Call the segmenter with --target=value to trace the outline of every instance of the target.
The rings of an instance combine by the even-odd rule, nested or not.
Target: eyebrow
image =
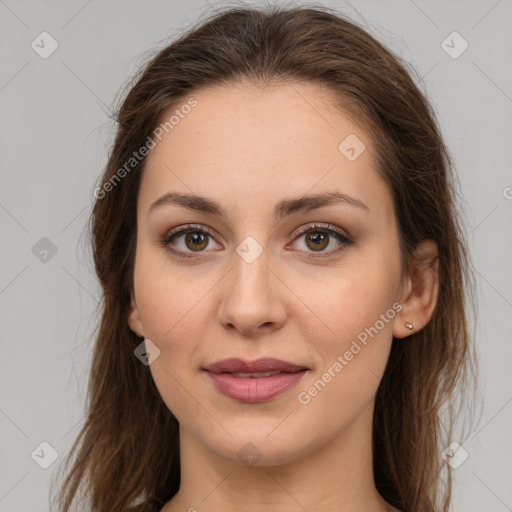
[[[370,212],[370,208],[360,200],[349,195],[336,191],[332,191],[313,195],[305,196],[299,198],[287,199],[279,201],[274,208],[274,219],[278,221],[285,217],[300,211],[307,211],[337,204],[347,204],[361,209],[366,212]],[[227,218],[227,213],[219,203],[211,198],[198,196],[193,194],[184,194],[172,192],[168,192],[152,203],[149,209],[150,213],[157,208],[166,205],[175,205],[183,207],[192,211],[212,214],[223,218]]]

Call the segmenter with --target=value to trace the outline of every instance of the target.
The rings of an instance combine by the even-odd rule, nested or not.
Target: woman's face
[[[368,440],[374,397],[386,365],[400,310],[400,254],[391,194],[376,170],[372,144],[367,135],[334,108],[318,85],[297,83],[259,88],[243,82],[229,87],[211,87],[192,94],[198,104],[182,110],[149,154],[140,187],[138,202],[134,295],[128,316],[131,328],[153,342],[161,352],[149,368],[164,402],[180,422],[182,436],[201,449],[239,463],[253,458],[258,464],[279,465],[297,459],[337,439]],[[239,358],[250,362],[262,358],[275,358],[308,370],[265,377],[213,376],[204,368],[226,358]],[[172,230],[192,223],[190,232],[179,233],[171,240]],[[308,200],[312,196],[330,194],[330,200]],[[177,195],[172,198],[153,204],[168,193]],[[209,203],[214,202],[222,214],[216,213]]]

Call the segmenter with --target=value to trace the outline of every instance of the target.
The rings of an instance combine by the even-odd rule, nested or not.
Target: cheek
[[[342,299],[329,296],[333,300],[325,302],[328,313],[324,318],[335,334],[328,337],[307,333],[317,355],[319,364],[315,368],[314,374],[298,389],[296,398],[311,421],[311,428],[315,431],[325,427],[325,410],[333,410],[328,436],[353,423],[373,401],[387,364],[391,346],[393,322],[397,312],[393,305],[391,294],[387,293],[381,280],[366,280],[361,276],[361,281],[345,280],[337,290]]]
[[[201,351],[200,340],[208,339],[208,320],[212,314],[207,312],[207,294],[216,281],[212,278],[194,278],[191,270],[183,272],[172,271],[170,266],[166,271],[166,263],[160,260],[156,262],[150,251],[142,251],[137,256],[134,275],[137,303],[144,327],[145,336],[157,345],[160,351],[158,358],[149,366],[155,384],[166,405],[180,421],[187,423],[186,418],[201,411],[193,411],[195,403],[187,392],[191,372],[199,371],[200,358],[206,356]]]
[[[198,276],[198,272],[191,266],[178,269],[169,260],[163,251],[142,248],[137,256],[134,275],[137,303],[148,338],[160,341],[166,349],[177,343],[186,343],[186,338],[190,338],[193,330],[199,327],[196,321],[191,323],[191,319],[200,315],[206,301],[208,292],[215,284],[214,276],[207,273]]]
[[[330,277],[323,293],[318,292],[318,288],[311,288],[309,295],[313,307],[325,326],[321,331],[308,328],[305,337],[311,340],[319,357],[319,362],[315,376],[317,385],[309,390],[303,388],[310,398],[321,394],[323,398],[315,398],[316,402],[326,404],[332,400],[337,404],[339,400],[356,408],[368,403],[374,395],[384,372],[391,347],[393,324],[400,306],[396,301],[395,292],[399,275],[398,255],[391,248],[386,252],[376,251],[357,258],[353,265],[347,265],[346,270]]]
[[[173,413],[180,423],[188,425],[191,419],[200,415],[202,411],[195,408],[199,405],[194,399],[194,393],[189,384],[193,374],[199,374],[199,370],[201,350],[200,340],[204,339],[203,326],[198,323],[199,318],[206,318],[206,313],[201,314],[201,303],[197,304],[196,294],[176,293],[176,289],[167,287],[161,282],[157,285],[147,289],[147,293],[140,293],[143,297],[140,306],[143,316],[148,338],[156,344],[160,351],[159,357],[148,367],[154,382],[167,408]]]
[[[396,299],[395,292],[399,275],[398,264],[391,258],[384,258],[378,255],[355,257],[354,264],[348,264],[343,268],[324,276],[314,281],[302,282],[297,295],[306,298],[305,302],[314,316],[310,315],[313,320],[310,325],[311,329],[307,334],[310,339],[321,338],[325,341],[322,344],[329,353],[333,350],[341,350],[361,333],[377,324],[377,328],[387,338],[392,330],[392,320],[397,312],[391,307]],[[380,316],[385,315],[384,324]],[[302,324],[307,328],[308,324]]]

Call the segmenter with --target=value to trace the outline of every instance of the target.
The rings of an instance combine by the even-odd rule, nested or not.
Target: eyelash
[[[294,240],[300,236],[312,232],[319,232],[333,236],[337,240],[343,244],[338,249],[327,251],[321,251],[316,254],[313,252],[306,257],[311,258],[327,257],[340,252],[344,250],[354,242],[336,229],[332,229],[329,224],[324,224],[314,223],[314,224],[301,227]],[[198,233],[207,234],[210,238],[214,239],[212,232],[205,226],[188,224],[179,227],[166,234],[160,241],[164,248],[168,248],[171,252],[179,257],[186,258],[192,258],[196,257],[193,252],[186,252],[174,250],[168,247],[170,243],[180,236],[189,233]],[[199,253],[205,251],[197,251]]]

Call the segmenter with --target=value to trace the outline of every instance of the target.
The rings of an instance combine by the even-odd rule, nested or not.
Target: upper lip
[[[252,361],[248,361],[238,358],[229,358],[227,359],[223,359],[205,367],[204,369],[213,373],[235,373],[239,372],[248,373],[254,373],[274,371],[291,372],[295,372],[308,369],[307,367],[278,359],[274,358],[262,358]]]

